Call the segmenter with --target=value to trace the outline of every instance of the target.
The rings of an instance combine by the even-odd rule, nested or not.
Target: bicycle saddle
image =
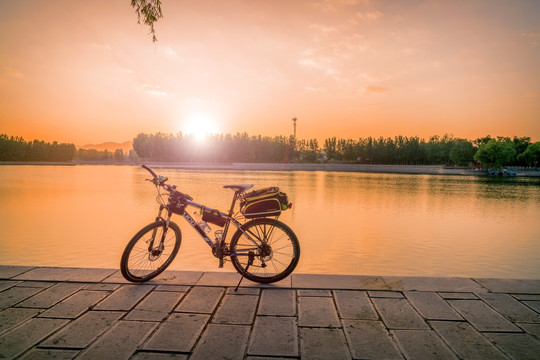
[[[231,189],[237,191],[245,191],[253,187],[253,184],[240,184],[238,185],[224,185],[223,187],[227,189]]]

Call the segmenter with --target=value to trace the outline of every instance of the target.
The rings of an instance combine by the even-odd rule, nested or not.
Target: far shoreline
[[[229,163],[225,164],[219,163],[176,163],[154,162],[150,161],[144,163],[151,167],[158,168],[200,170],[229,170],[252,171],[310,171],[343,172],[380,173],[398,174],[451,175],[474,176],[487,176],[487,170],[461,167],[448,167],[441,165],[382,165],[368,164],[310,163]],[[21,161],[0,161],[0,165],[22,165],[55,166],[98,165],[140,166],[143,162],[128,162],[82,161],[60,162],[45,162],[33,161],[29,162]],[[528,176],[533,177],[540,177],[540,169],[534,169],[528,170],[520,169],[516,169],[518,177]]]

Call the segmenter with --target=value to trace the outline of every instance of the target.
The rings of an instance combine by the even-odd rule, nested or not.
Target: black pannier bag
[[[253,218],[262,217],[279,216],[282,210],[288,210],[291,206],[285,193],[279,191],[279,187],[268,187],[246,193],[240,204],[241,206],[241,211],[245,218]]]
[[[180,196],[174,196],[169,197],[168,209],[172,212],[179,215],[183,215],[184,212],[187,204],[184,198]]]
[[[211,210],[205,209],[203,206],[202,213],[202,220],[209,223],[222,227],[224,226],[226,222],[226,218],[220,215],[218,210]]]

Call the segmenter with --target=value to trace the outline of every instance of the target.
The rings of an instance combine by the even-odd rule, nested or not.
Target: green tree
[[[506,165],[511,163],[516,153],[516,151],[511,141],[503,141],[492,139],[486,143],[480,146],[474,156],[474,160],[479,161],[484,165],[490,166],[496,169],[499,169]]]
[[[159,19],[163,17],[161,7],[161,0],[131,0],[131,5],[135,10],[137,14],[138,18],[138,24],[140,24],[142,20],[150,29],[150,33],[152,36],[152,41],[155,42],[157,41],[157,37],[155,36],[155,32],[154,25]]]
[[[449,154],[449,159],[456,165],[461,166],[465,166],[474,160],[474,157],[476,150],[471,142],[465,139],[456,139],[454,144]]]
[[[517,156],[518,161],[525,163],[528,166],[537,166],[540,162],[540,142],[536,142],[528,145],[525,151]]]

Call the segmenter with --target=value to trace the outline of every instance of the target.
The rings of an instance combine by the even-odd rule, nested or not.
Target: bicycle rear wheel
[[[181,231],[177,224],[170,222],[167,229],[165,221],[157,221],[144,227],[133,237],[124,250],[121,260],[121,272],[125,279],[132,282],[145,282],[155,277],[164,271],[170,264],[178,252],[181,242]]]
[[[271,283],[281,280],[291,274],[298,263],[300,254],[300,248],[298,240],[293,231],[285,224],[280,221],[269,218],[258,218],[246,223],[238,230],[234,234],[230,244],[231,250],[231,261],[236,270],[241,274],[245,274],[246,278],[252,281],[262,283]],[[248,253],[252,253],[253,258],[253,262],[248,269],[249,259]],[[246,233],[249,234],[249,239]]]

